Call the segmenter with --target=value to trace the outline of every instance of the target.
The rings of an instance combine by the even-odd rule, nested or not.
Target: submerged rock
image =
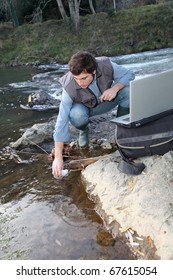
[[[40,111],[54,110],[58,111],[60,103],[61,97],[61,90],[57,90],[54,95],[56,96],[56,98],[47,93],[42,90],[39,90],[29,95],[28,99],[28,103],[25,105],[21,104],[20,106],[22,109]]]
[[[12,142],[10,143],[10,147],[15,148],[19,148],[20,146],[24,146],[38,144],[42,143],[45,141],[47,141],[52,140],[52,136],[56,120],[52,120],[47,123],[42,123],[34,124],[32,127],[27,129],[23,134],[16,142]]]

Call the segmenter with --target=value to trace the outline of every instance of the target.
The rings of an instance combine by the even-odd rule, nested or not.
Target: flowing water
[[[50,111],[35,111],[23,110],[19,104],[26,104],[29,94],[41,89],[55,95],[60,86],[58,83],[58,75],[63,73],[67,69],[66,65],[46,65],[36,68],[8,68],[0,69],[0,127],[1,131],[0,138],[0,259],[95,259],[133,259],[135,258],[128,248],[124,239],[119,237],[115,241],[105,228],[101,220],[95,212],[94,205],[88,198],[80,179],[80,172],[72,172],[61,180],[54,179],[51,174],[51,163],[47,159],[47,155],[42,153],[35,154],[27,153],[21,156],[27,161],[24,163],[16,163],[15,159],[5,155],[5,148],[9,143],[17,140],[22,134],[21,130],[30,127],[35,123],[47,121],[54,113]],[[138,78],[143,76],[173,68],[173,49],[163,49],[165,50],[154,51],[111,58],[118,63],[123,64],[134,70]]]

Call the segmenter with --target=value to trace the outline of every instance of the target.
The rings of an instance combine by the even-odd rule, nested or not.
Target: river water
[[[43,89],[55,96],[57,91],[61,87],[58,83],[58,75],[63,73],[67,69],[66,65],[57,65],[44,65],[36,68],[26,67],[0,69],[0,109],[1,113],[0,122],[1,133],[0,138],[0,252],[0,259],[47,259],[51,260],[56,259],[133,259],[135,258],[128,248],[124,239],[118,236],[115,241],[110,234],[105,228],[101,220],[95,212],[93,204],[88,198],[80,179],[80,172],[73,172],[67,177],[60,181],[52,178],[51,171],[51,163],[47,159],[47,155],[42,153],[28,154],[24,155],[26,162],[19,164],[12,158],[5,156],[5,148],[9,143],[17,140],[22,134],[21,130],[30,127],[35,123],[46,122],[54,113],[50,111],[35,111],[23,110],[19,104],[27,104],[28,94]],[[162,49],[164,50],[153,51],[115,57],[111,58],[118,63],[122,64],[135,71],[137,78],[170,69],[173,69],[173,49]]]

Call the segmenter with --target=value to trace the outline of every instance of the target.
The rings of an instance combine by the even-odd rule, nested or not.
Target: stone
[[[12,142],[10,143],[10,147],[15,148],[19,148],[20,146],[24,146],[38,144],[42,143],[49,140],[52,140],[52,136],[55,124],[55,120],[53,120],[47,123],[41,123],[35,124],[30,128],[26,129],[26,130],[21,137],[16,142]]]
[[[146,166],[145,171],[141,175],[135,176],[131,176],[121,173],[117,167],[119,159],[119,155],[118,152],[112,154],[106,158],[100,160],[86,167],[82,172],[82,177],[86,190],[91,198],[95,198],[97,202],[97,210],[102,214],[102,218],[109,228],[109,226],[113,221],[118,222],[122,229],[128,229],[130,228],[140,236],[149,237],[153,240],[157,251],[156,252],[160,259],[173,259],[173,167],[173,151],[171,151],[162,156],[154,156],[142,158],[142,160]]]

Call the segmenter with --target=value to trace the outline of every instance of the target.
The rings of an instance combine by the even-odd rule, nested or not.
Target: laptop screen
[[[130,122],[134,122],[160,113],[168,110],[173,109],[173,70],[170,70],[163,72],[132,81],[130,83]]]

